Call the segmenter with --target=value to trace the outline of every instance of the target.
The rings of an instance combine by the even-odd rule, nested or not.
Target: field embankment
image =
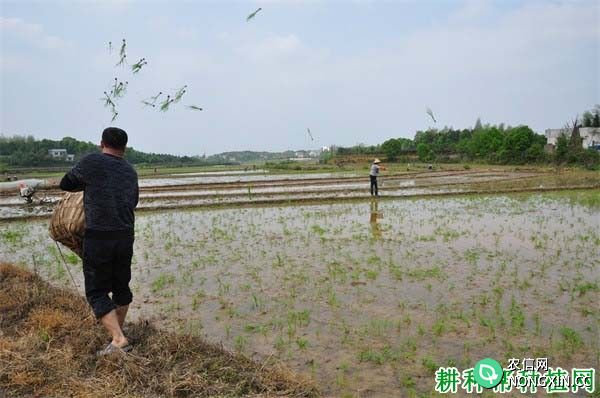
[[[6,264],[0,264],[0,396],[89,397],[123,396],[130,397],[184,396],[197,397],[262,397],[277,396],[310,397],[317,396],[316,388],[284,369],[258,363],[243,356],[227,352],[217,345],[205,343],[200,337],[163,332],[142,319],[126,328],[127,333],[136,344],[132,354],[100,358],[95,355],[96,350],[106,343],[106,333],[96,322],[83,299],[70,292],[50,286],[38,276],[21,268]]]

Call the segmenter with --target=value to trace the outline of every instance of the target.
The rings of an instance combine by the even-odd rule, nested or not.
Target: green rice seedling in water
[[[322,237],[326,232],[326,230],[321,227],[320,226],[315,224],[311,226],[311,231],[316,234]]]
[[[423,280],[429,278],[443,279],[445,276],[440,267],[439,266],[435,266],[430,268],[418,268],[406,271],[407,275],[418,280]]]
[[[25,232],[23,231],[7,230],[0,233],[0,237],[3,238],[1,239],[10,245],[15,245],[21,242],[22,242]]]
[[[296,341],[296,343],[299,349],[301,350],[305,350],[308,348],[309,344],[308,340],[304,338],[297,338]]]
[[[172,275],[162,273],[164,274],[161,274],[152,282],[151,287],[151,291],[154,293],[161,291],[166,285],[169,285],[175,283],[175,277]]]
[[[460,237],[461,233],[457,231],[447,228],[443,228],[439,227],[435,229],[434,233],[439,236],[443,238],[444,242],[448,242],[452,240],[454,240]]]
[[[329,287],[328,291],[327,302],[330,306],[334,307],[338,307],[340,304],[339,299],[338,301],[337,295],[335,291],[332,287]]]
[[[600,285],[596,282],[584,282],[574,286],[573,291],[577,293],[579,297],[584,296],[586,293],[591,292],[600,292]]]
[[[404,375],[401,376],[400,381],[400,385],[405,388],[411,389],[415,387],[416,385],[416,383],[412,377],[412,376],[404,374]]]
[[[563,327],[559,329],[562,337],[562,346],[568,353],[573,354],[577,350],[584,346],[584,342],[582,338],[579,333],[572,329],[568,327]]]
[[[248,324],[244,326],[244,330],[247,332],[252,333],[259,333],[265,335],[267,334],[268,329],[266,325],[256,324]]]
[[[392,320],[386,319],[371,319],[362,329],[362,334],[366,336],[379,336],[377,337],[385,336],[394,328],[395,324]]]
[[[255,310],[262,311],[263,305],[262,299],[257,295],[254,293],[252,293],[252,301],[253,307]]]
[[[68,264],[75,265],[79,263],[80,261],[80,260],[79,256],[74,253],[70,252],[64,254],[65,260]]]
[[[429,357],[425,357],[422,361],[422,364],[425,368],[431,375],[435,374],[435,372],[439,367],[437,363],[430,358]]]
[[[280,335],[279,334],[275,340],[275,341],[274,345],[275,349],[281,352],[285,349],[287,344],[284,338]]]
[[[279,253],[275,256],[277,257],[277,261],[276,266],[281,268],[282,266],[283,268],[283,260],[280,254]]]
[[[482,316],[478,319],[480,319],[480,324],[483,326],[488,328],[491,333],[491,335],[485,340],[490,341],[491,341],[495,339],[496,337],[496,333],[494,325],[492,321]]]
[[[467,261],[472,265],[476,265],[479,260],[480,256],[480,252],[476,249],[468,249],[467,251],[466,249],[464,256]]]
[[[247,345],[247,341],[246,337],[242,335],[239,335],[235,337],[234,342],[236,351],[241,352],[239,353],[244,352],[245,349]]]
[[[442,319],[435,322],[432,329],[434,334],[439,337],[442,336],[447,327],[444,319]]]
[[[380,365],[390,362],[396,361],[400,359],[400,354],[397,350],[390,347],[391,346],[386,346],[380,350],[374,349],[370,349],[362,350],[359,354],[358,358],[360,362],[369,362],[374,363]]]
[[[374,280],[378,278],[379,272],[376,270],[365,270],[365,276],[367,279]]]
[[[193,295],[192,302],[192,310],[197,310],[199,306],[202,302],[206,296],[204,292],[205,291],[200,290]]]
[[[342,283],[346,282],[347,278],[347,269],[340,264],[339,262],[335,261],[333,261],[327,265],[328,273],[332,281],[334,281],[338,280]]]
[[[522,330],[524,326],[525,322],[525,317],[523,312],[520,306],[516,302],[514,296],[511,300],[510,312],[511,322],[511,326],[512,330],[516,333]]]
[[[218,293],[220,297],[222,297],[230,292],[230,284],[226,283],[223,283],[220,278],[217,278],[218,288]]]
[[[402,271],[400,267],[392,263],[390,263],[388,267],[388,269],[393,278],[397,280],[398,281],[402,281],[403,272]]]

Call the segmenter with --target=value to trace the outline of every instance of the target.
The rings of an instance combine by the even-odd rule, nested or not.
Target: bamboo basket
[[[83,199],[84,195],[83,192],[76,192],[74,193],[66,193],[63,197],[57,204],[54,209],[49,226],[49,233],[51,238],[69,248],[80,257],[82,257],[84,230],[85,232],[85,217]]]

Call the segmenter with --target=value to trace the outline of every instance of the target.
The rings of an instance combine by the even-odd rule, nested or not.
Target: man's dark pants
[[[377,176],[370,176],[370,187],[371,195],[375,195],[378,196],[378,189],[377,180]]]
[[[134,237],[114,239],[97,239],[86,237],[83,244],[83,267],[86,297],[97,319],[99,319],[117,307],[127,305],[132,302],[132,293],[129,287],[131,276],[131,262],[133,251]],[[112,292],[112,298],[108,296]]]

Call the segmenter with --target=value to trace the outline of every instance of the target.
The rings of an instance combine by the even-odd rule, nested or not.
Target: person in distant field
[[[377,178],[379,174],[380,170],[386,170],[385,166],[380,165],[380,160],[376,158],[371,166],[370,173],[370,188],[371,196],[379,196],[378,193],[378,189]]]
[[[25,199],[28,204],[34,203],[33,202],[33,197],[35,194],[35,189],[22,182],[18,185],[19,189],[19,193],[22,198]]]
[[[90,154],[81,159],[61,180],[60,188],[66,191],[84,191],[84,209],[86,226],[83,243],[83,268],[86,298],[96,317],[111,335],[112,341],[97,355],[105,355],[117,352],[129,351],[132,347],[122,329],[133,296],[129,286],[134,238],[134,212],[139,200],[138,176],[133,167],[123,158],[128,139],[127,133],[123,130],[115,127],[109,127],[102,132],[101,153]]]

